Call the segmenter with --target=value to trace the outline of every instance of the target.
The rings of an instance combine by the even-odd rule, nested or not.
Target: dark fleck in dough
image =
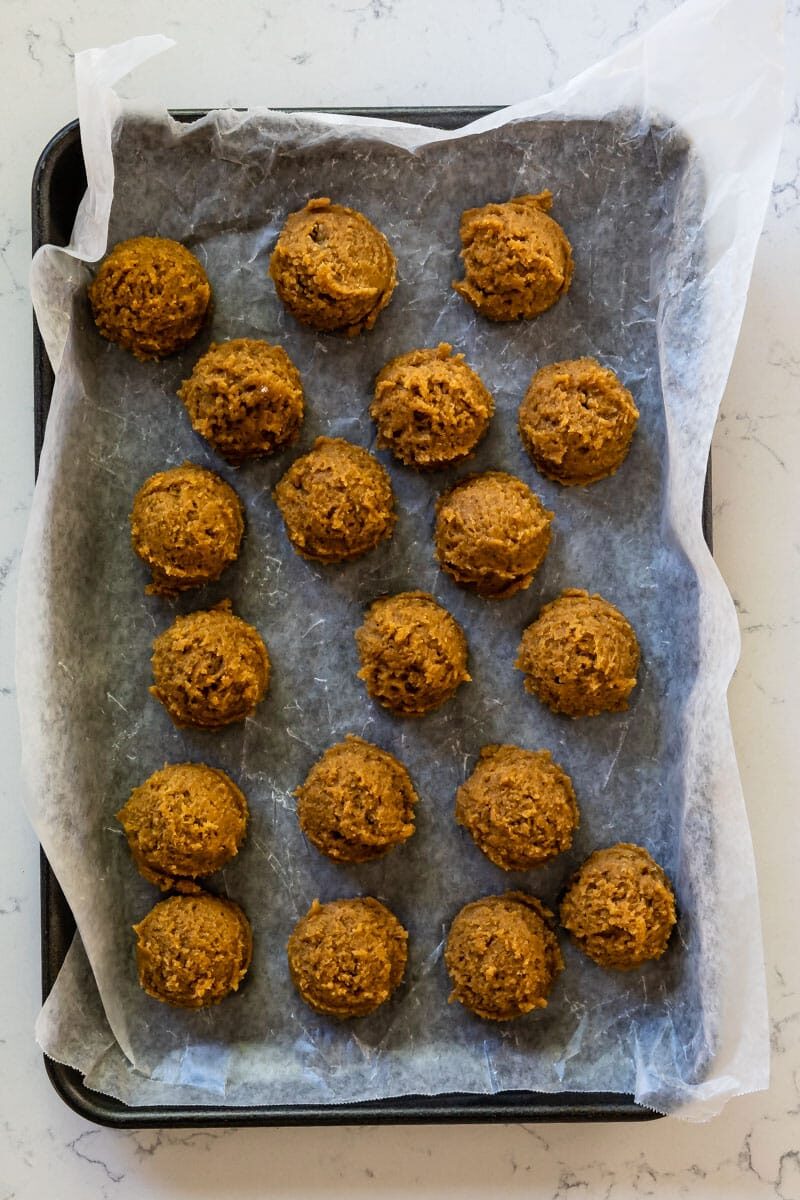
[[[288,943],[288,961],[292,980],[303,1000],[319,1013],[343,1018],[367,1016],[389,999],[402,980],[407,960],[407,932],[389,909],[372,897],[337,900],[326,904],[314,901],[308,913],[295,926]]]
[[[570,848],[574,831],[579,826],[579,812],[572,783],[568,775],[554,762],[548,751],[532,751],[512,745],[490,745],[482,748],[479,761],[472,774],[458,790],[456,800],[456,821],[468,830],[478,846],[494,864],[506,870],[527,870],[547,862]]]
[[[264,642],[256,629],[231,612],[230,601],[225,600],[212,609],[177,617],[173,624],[154,641],[152,661],[154,684],[149,691],[161,702],[176,725],[216,728],[244,719],[252,714],[266,693],[270,675],[270,662]]]
[[[298,321],[320,331],[341,332],[350,337],[373,327],[379,314],[389,302],[397,282],[395,257],[385,237],[362,213],[331,202],[328,198],[315,198],[288,217],[271,256],[270,273],[281,301]]]
[[[549,547],[553,513],[545,509],[538,497],[518,478],[501,471],[490,471],[463,479],[442,495],[437,504],[435,543],[439,563],[457,582],[487,599],[505,599],[529,586]]]
[[[133,550],[151,570],[152,582],[146,589],[148,594],[171,595],[218,579],[225,568],[237,559],[244,528],[242,505],[235,491],[215,473],[190,463],[150,476],[135,495],[130,518]]]
[[[350,734],[343,742],[330,747],[312,768],[303,785],[296,790],[298,819],[303,832],[316,848],[333,860],[343,862],[365,862],[376,858],[410,838],[414,832],[414,808],[418,799],[407,770],[392,754]]]
[[[552,925],[552,914],[535,898],[518,890],[496,896],[488,896],[467,904],[456,916],[451,926],[444,953],[445,962],[453,987],[449,1001],[457,1000],[476,1015],[489,1020],[509,1020],[546,1006],[549,993],[557,976],[563,968],[563,960]]]
[[[286,352],[279,346],[252,339],[237,339],[221,343],[213,343],[195,365],[191,377],[183,382],[178,392],[195,431],[207,441],[229,462],[237,464],[251,458],[268,456],[290,445],[298,437],[304,414],[304,397],[300,375]]]
[[[454,618],[427,593],[414,591],[380,598],[371,605],[361,626],[355,634],[361,665],[358,675],[365,683],[369,694],[385,707],[402,716],[421,716],[436,709],[452,696],[460,684],[471,679],[467,669],[467,644],[463,631]]]
[[[554,305],[569,288],[573,272],[571,246],[561,226],[548,215],[552,202],[551,192],[545,191],[537,195],[522,195],[503,203],[494,203],[464,211],[460,224],[465,279],[453,283],[454,289],[472,304],[481,315],[497,321],[536,317]]]
[[[370,413],[377,427],[379,448],[390,450],[396,458],[407,466],[423,469],[441,468],[463,460],[470,456],[488,429],[494,410],[493,399],[476,372],[467,365],[462,354],[453,354],[450,344],[442,343],[435,349],[416,349],[391,360],[377,376]]]
[[[594,358],[584,358],[556,363],[542,368],[533,377],[519,411],[519,431],[524,445],[537,469],[544,475],[566,486],[587,485],[613,474],[626,459],[637,424],[639,415],[631,394],[610,369],[601,366]]]
[[[622,711],[628,707],[628,697],[635,686],[640,656],[638,641],[632,627],[620,611],[599,595],[590,595],[581,589],[567,589],[555,600],[544,606],[536,620],[524,631],[515,666],[526,674],[525,687],[555,712],[575,717]]]
[[[662,956],[666,949],[676,918],[674,895],[666,874],[645,849],[635,844],[621,843],[593,852],[570,880],[560,908],[561,921],[577,947],[601,967],[625,971]]]
[[[237,854],[246,833],[248,808],[245,796],[224,772],[202,764],[184,763],[164,766],[133,790],[126,804],[117,815],[126,835],[136,866],[143,877],[165,891],[195,892],[200,890],[195,880],[218,871]]]
[[[139,981],[144,990],[155,999],[178,1007],[198,1008],[217,1003],[238,988],[248,969],[252,958],[252,934],[250,925],[240,906],[230,901],[202,892],[196,895],[171,897],[158,903],[143,920],[133,927],[137,940],[136,952]]]
[[[274,498],[283,518],[288,538],[297,552],[307,559],[325,563],[337,563],[357,558],[375,548],[382,539],[392,535],[396,519],[391,481],[384,467],[365,449],[339,438],[317,438],[311,451],[295,461],[274,489]]]
[[[102,261],[88,290],[89,299],[95,323],[102,336],[126,349],[142,361],[162,359],[183,348],[197,335],[205,320],[211,301],[211,288],[204,269],[195,256],[178,242],[163,238],[142,236],[118,243]]]

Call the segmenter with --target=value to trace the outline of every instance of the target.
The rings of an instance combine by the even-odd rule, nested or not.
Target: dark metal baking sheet
[[[647,1120],[661,1115],[635,1104],[631,1096],[617,1093],[563,1093],[507,1092],[491,1095],[449,1093],[432,1096],[412,1096],[347,1105],[227,1107],[223,1105],[131,1107],[86,1087],[78,1072],[45,1057],[45,1066],[55,1090],[70,1107],[92,1122],[120,1127],[169,1126],[323,1125],[347,1124]],[[67,244],[86,181],[77,121],[60,130],[43,150],[34,173],[32,192],[32,228],[34,252],[43,243]],[[75,927],[73,917],[44,853],[41,857],[42,981],[44,998],[49,993],[71,942]],[[491,109],[436,108],[432,109],[354,109],[347,112],[455,129],[485,114]],[[34,320],[34,428],[36,472],[55,379]],[[711,484],[709,467],[703,506],[703,527],[707,542],[711,546]],[[173,115],[190,122],[203,114],[199,112],[180,112]]]

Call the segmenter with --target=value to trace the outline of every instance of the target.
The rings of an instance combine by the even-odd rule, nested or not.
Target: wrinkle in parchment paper
[[[29,812],[81,932],[41,1016],[36,1033],[46,1052],[83,1070],[90,1085],[131,1103],[317,1103],[447,1091],[621,1091],[662,1110],[707,1117],[731,1095],[766,1084],[765,1007],[756,886],[724,695],[738,648],[731,602],[701,541],[700,506],[711,431],[733,350],[781,128],[772,12],[751,0],[695,0],[616,56],[550,96],[498,113],[456,133],[322,115],[218,112],[188,128],[161,114],[120,113],[112,83],[166,39],[144,39],[78,59],[83,148],[95,186],[79,216],[69,254],[47,247],[34,260],[32,287],[37,316],[58,373],[21,575],[17,660]],[[448,1000],[440,945],[457,907],[481,894],[524,885],[553,906],[570,871],[593,848],[619,839],[645,843],[675,880],[681,920],[667,958],[630,975],[605,974],[565,945],[566,968],[544,1013],[506,1026],[488,1027]],[[212,885],[242,903],[254,923],[255,961],[242,993],[217,1008],[188,1014],[157,1005],[137,988],[130,927],[159,897],[136,874],[114,815],[132,787],[164,762],[190,758],[226,768],[249,795],[253,821],[245,849]],[[375,372],[395,353],[447,339],[482,375],[498,406],[491,432],[468,467],[421,478],[386,458],[401,512],[394,539],[358,563],[331,569],[304,563],[290,550],[269,493],[292,458],[323,432],[375,447],[367,411]],[[282,310],[266,274],[268,255],[286,214],[317,193],[361,209],[386,233],[400,262],[398,292],[373,333],[347,342],[301,329]],[[567,723],[525,696],[512,663],[521,631],[541,605],[568,585],[599,591],[628,614],[642,642],[643,668],[629,713]],[[203,260],[215,291],[214,321],[199,342],[163,364],[139,364],[95,334],[83,292],[89,262],[115,241],[144,231],[181,239]],[[499,327],[480,320],[449,288],[459,273],[457,227],[461,208],[548,186],[575,250],[576,276],[568,296],[538,321]],[[174,392],[210,339],[261,336],[285,346],[302,374],[309,407],[300,445],[287,455],[232,471],[194,436]],[[515,435],[516,410],[532,372],[545,362],[592,353],[620,373],[643,415],[629,460],[616,476],[589,490],[561,489],[534,473]],[[292,991],[285,964],[285,938],[312,898],[376,893],[410,929],[409,976],[394,1002],[366,1020],[336,1026],[305,1008]],[[530,590],[500,605],[461,592],[435,567],[431,535],[435,496],[462,472],[499,466],[522,476],[555,512],[553,547]],[[583,816],[573,851],[542,870],[507,876],[485,860],[453,821],[453,794],[486,742],[546,746],[573,777]],[[225,597],[263,632],[275,667],[271,692],[251,721],[221,732],[176,731],[148,693],[150,641],[176,614]],[[133,493],[148,473],[190,459],[221,471],[245,500],[248,529],[241,559],[219,583],[173,603],[144,596],[144,571],[130,551],[127,518]],[[300,837],[291,792],[324,748],[350,731],[380,743],[407,763],[421,797],[416,837],[380,862],[350,868],[328,863]],[[398,721],[371,704],[358,681],[353,631],[374,595],[411,586],[431,590],[465,626],[474,681],[440,712],[417,722]]]

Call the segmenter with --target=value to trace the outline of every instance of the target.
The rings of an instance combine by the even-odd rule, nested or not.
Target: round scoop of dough
[[[458,790],[456,800],[456,821],[468,830],[478,846],[494,864],[506,870],[526,870],[547,862],[571,847],[573,834],[579,823],[579,813],[573,786],[569,776],[555,763],[548,751],[531,751],[512,745],[489,745],[482,749],[479,761],[472,774]]]
[[[296,790],[298,820],[304,833],[316,848],[333,860],[344,862],[365,862],[381,856],[393,847],[406,841],[414,832],[414,808],[418,799],[407,770],[393,755],[351,734],[342,742],[330,747],[312,768],[303,785]]]
[[[394,496],[389,475],[380,463],[365,449],[339,438],[317,438],[311,451],[294,462],[274,489],[274,498],[284,520],[287,534],[295,550],[305,558],[324,563],[336,563],[354,559],[375,548],[382,539],[391,535],[395,525]]]
[[[537,195],[522,195],[503,203],[493,203],[463,212],[460,224],[465,279],[453,283],[454,289],[472,304],[480,314],[498,322],[536,317],[554,305],[569,288],[573,272],[571,246],[561,226],[548,215],[552,202],[551,192],[545,191]]]
[[[603,367],[593,358],[585,358],[552,364],[539,370],[533,377],[519,411],[518,426],[523,443],[537,469],[544,475],[566,486],[587,485],[613,474],[627,457],[639,415],[631,394],[610,369]]]
[[[451,697],[461,683],[471,680],[467,668],[467,644],[463,631],[454,618],[427,593],[414,591],[381,598],[371,604],[362,626],[355,633],[361,664],[358,675],[365,683],[369,694],[385,707],[402,716],[419,716],[433,711]]]
[[[499,896],[488,896],[468,904],[457,914],[451,926],[444,953],[445,962],[453,987],[449,1001],[457,1000],[476,1015],[489,1020],[509,1020],[546,1006],[549,993],[558,974],[564,967],[557,939],[551,927],[552,915],[537,899],[522,892],[513,891]]]
[[[211,288],[205,271],[195,256],[178,242],[163,238],[142,236],[118,243],[102,261],[87,292],[95,323],[102,336],[126,349],[143,361],[161,359],[183,348],[197,335],[205,320],[211,302]]]
[[[545,509],[538,497],[518,478],[501,471],[489,471],[460,481],[442,496],[437,503],[435,543],[439,563],[457,582],[487,599],[505,599],[529,586],[549,547],[553,513]]]
[[[248,817],[248,806],[243,793],[224,772],[202,764],[184,763],[165,766],[133,790],[126,804],[117,815],[126,835],[136,866],[143,877],[163,890],[199,891],[194,879],[217,872],[237,854],[245,835]]]
[[[674,895],[666,874],[645,849],[633,844],[620,843],[592,853],[570,880],[560,908],[561,923],[569,932],[576,946],[601,967],[619,970],[630,970],[649,960],[658,958],[665,952],[676,918]]]
[[[450,344],[442,343],[437,348],[413,350],[390,361],[377,376],[370,413],[377,426],[379,447],[390,450],[403,464],[420,469],[442,468],[469,457],[487,430],[494,411],[493,399],[476,372],[467,365],[462,354],[453,354]]]
[[[288,217],[271,256],[270,273],[281,301],[298,321],[320,331],[340,331],[350,337],[373,327],[379,314],[388,304],[396,285],[396,260],[385,237],[362,213],[331,202],[328,198],[315,198]]]
[[[252,934],[250,925],[240,906],[230,901],[202,892],[192,896],[175,896],[159,902],[141,922],[133,926],[137,939],[136,954],[140,986],[155,999],[178,1007],[198,1008],[217,1003],[238,988],[248,969],[252,958]]]
[[[281,347],[253,339],[237,339],[221,343],[213,343],[196,364],[190,377],[183,382],[178,392],[195,431],[212,445],[227,461],[236,464],[250,458],[268,456],[290,445],[298,436],[304,413],[304,397],[300,375],[288,355]]]
[[[590,595],[581,589],[568,589],[541,610],[538,618],[524,631],[515,666],[526,674],[525,687],[555,712],[575,717],[622,711],[627,708],[629,694],[635,686],[640,656],[638,641],[632,627],[620,611],[599,595]]]
[[[218,579],[225,568],[237,558],[244,529],[243,510],[236,492],[216,474],[190,463],[155,474],[146,480],[135,496],[130,517],[133,550],[151,570],[152,582],[145,590],[149,593],[169,595]]]
[[[173,624],[154,641],[152,660],[154,684],[149,690],[161,702],[176,725],[217,728],[250,716],[267,691],[270,674],[270,662],[264,642],[256,629],[232,613],[230,601],[224,601],[212,609],[177,617]]]
[[[389,998],[401,982],[407,962],[407,932],[389,909],[372,897],[337,900],[323,905],[315,900],[307,914],[295,926],[288,943],[288,961],[292,980],[303,1000],[318,1012],[342,1018],[360,1017],[372,1013]]]

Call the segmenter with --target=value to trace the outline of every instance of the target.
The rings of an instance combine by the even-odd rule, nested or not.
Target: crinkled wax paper
[[[750,0],[698,0],[561,90],[452,132],[356,118],[221,111],[187,127],[158,112],[123,111],[112,85],[167,41],[153,37],[77,57],[79,111],[90,186],[69,248],[40,250],[31,273],[36,314],[58,372],[20,580],[18,679],[29,814],[75,915],[80,934],[40,1018],[36,1035],[49,1055],[80,1068],[90,1086],[131,1103],[323,1103],[455,1090],[622,1091],[660,1110],[705,1118],[734,1094],[766,1086],[766,1015],[756,882],[724,695],[739,650],[733,606],[701,537],[700,510],[711,432],[732,356],[781,129],[778,5]],[[441,942],[457,908],[479,895],[523,885],[554,906],[566,877],[591,849],[620,840],[644,843],[665,866],[676,886],[681,921],[666,958],[631,974],[605,973],[565,944],[566,968],[545,1011],[503,1026],[482,1023],[448,1000]],[[460,471],[419,476],[388,461],[401,513],[393,540],[350,566],[314,567],[291,553],[270,490],[293,457],[323,432],[374,445],[368,407],[374,374],[393,354],[442,340],[462,350],[496,397],[497,416],[474,461]],[[170,1009],[146,997],[136,982],[131,926],[159,897],[136,873],[114,814],[133,787],[166,761],[202,760],[230,771],[249,796],[253,822],[243,852],[211,885],[241,902],[255,926],[255,961],[240,994],[197,1013]],[[386,233],[399,259],[399,288],[374,331],[349,341],[304,330],[283,312],[267,274],[268,256],[286,214],[320,193],[362,210]],[[512,662],[523,626],[565,585],[599,591],[629,615],[641,642],[644,664],[629,712],[571,723],[526,696]],[[301,370],[309,406],[300,445],[270,460],[230,470],[192,432],[175,392],[210,338],[261,337],[283,344]],[[459,273],[457,224],[462,208],[547,187],[575,249],[576,275],[568,296],[537,321],[498,326],[480,319],[449,287]],[[84,295],[90,267],[113,242],[142,232],[183,240],[202,258],[215,290],[214,320],[197,343],[162,364],[142,364],[96,335]],[[435,496],[464,470],[500,466],[521,475],[555,512],[553,546],[531,589],[504,603],[488,603],[456,589],[431,557]],[[589,489],[563,489],[537,476],[519,445],[514,418],[529,378],[538,365],[591,353],[614,368],[634,393],[642,416],[630,458],[616,476]],[[540,871],[507,876],[489,863],[453,821],[454,793],[486,742],[549,748],[574,779],[583,817],[573,851]],[[173,602],[144,596],[145,572],[129,548],[130,499],[146,475],[189,458],[219,470],[245,500],[248,530],[241,559],[219,583]],[[389,904],[410,931],[409,973],[396,998],[370,1018],[341,1025],[311,1013],[293,993],[285,961],[285,939],[312,899],[374,893]],[[250,721],[220,732],[177,731],[148,693],[150,642],[178,613],[225,598],[263,633],[275,666],[271,692]],[[291,794],[323,749],[352,730],[386,747],[407,763],[421,797],[416,837],[382,861],[352,868],[330,864],[301,838]],[[474,680],[438,713],[417,721],[397,720],[373,705],[358,681],[353,631],[376,594],[413,587],[431,590],[465,626]]]

